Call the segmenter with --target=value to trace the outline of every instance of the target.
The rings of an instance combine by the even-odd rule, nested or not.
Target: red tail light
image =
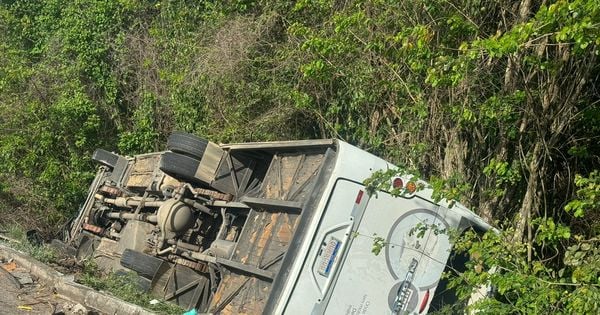
[[[399,177],[397,177],[393,179],[392,183],[392,187],[395,189],[402,189],[404,185],[403,180]]]
[[[425,309],[428,303],[429,298],[430,294],[429,290],[428,289],[424,296],[419,309],[419,314],[423,312]]]

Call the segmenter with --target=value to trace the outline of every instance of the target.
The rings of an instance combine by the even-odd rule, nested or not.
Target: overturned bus
[[[218,145],[187,133],[175,132],[168,138],[167,151],[125,157],[100,149],[92,157],[100,166],[84,203],[68,232],[67,242],[76,248],[79,258],[93,258],[101,268],[109,270],[133,270],[139,275],[140,285],[156,296],[202,313],[219,314],[424,314],[448,301],[436,295],[441,276],[451,255],[451,245],[447,234],[428,229],[414,234],[415,226],[430,226],[461,231],[471,227],[484,232],[491,227],[461,204],[436,203],[432,200],[430,188],[416,190],[410,176],[395,177],[390,184],[395,188],[407,190],[398,198],[383,191],[369,196],[362,182],[374,172],[395,167],[384,160],[340,140],[313,140],[227,144]],[[374,255],[371,249],[379,239],[382,253]]]

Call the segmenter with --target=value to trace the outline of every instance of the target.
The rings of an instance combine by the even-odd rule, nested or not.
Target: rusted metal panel
[[[263,186],[261,197],[266,199],[264,206],[260,205],[260,198],[253,198],[252,208],[247,219],[246,224],[233,255],[232,260],[277,273],[281,266],[281,260],[291,241],[295,230],[299,221],[300,213],[290,211],[284,207],[277,209],[277,204],[268,200],[291,201],[290,197],[297,201],[302,201],[306,194],[302,190],[311,190],[323,158],[322,154],[307,155],[303,154],[287,154],[274,156]],[[271,282],[252,276],[240,274],[228,273],[224,278],[212,301],[211,310],[227,314],[261,314],[270,294]]]
[[[211,312],[221,314],[261,314],[270,290],[270,283],[251,277],[240,275],[232,275],[225,278],[224,282],[228,283],[228,290],[223,291],[219,290],[213,297],[213,305],[210,309]]]
[[[309,155],[301,154],[287,154],[285,155],[276,155],[273,159],[269,173],[265,179],[264,186],[264,197],[269,199],[292,200],[294,201],[306,199],[308,193],[312,190],[316,176],[323,160],[323,154],[313,154]]]
[[[211,183],[214,179],[220,163],[221,163],[224,152],[219,146],[211,142],[209,142],[203,155],[195,175],[195,177],[207,183]]]
[[[160,159],[160,155],[148,155],[137,157],[133,164],[126,182],[126,187],[139,187],[144,188],[148,186],[152,181],[154,177],[154,172],[157,167],[158,163]]]
[[[248,226],[242,236],[234,254],[231,259],[260,268],[267,262],[284,252],[291,238],[293,225],[289,225],[288,214],[252,210],[247,222]],[[268,298],[271,283],[254,277],[238,274],[229,274],[223,279],[222,284],[213,299],[213,308],[223,307],[221,314],[260,314]],[[270,271],[278,272],[281,263],[277,263],[265,268]]]

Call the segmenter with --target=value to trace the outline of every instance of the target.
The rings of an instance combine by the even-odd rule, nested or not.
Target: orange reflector
[[[417,190],[417,186],[415,182],[411,181],[409,181],[406,185],[406,189],[409,193],[413,193]]]
[[[82,227],[82,229],[98,234],[102,234],[104,231],[104,229],[98,226],[90,224],[84,223]]]
[[[404,186],[403,181],[400,177],[397,177],[393,179],[392,183],[392,187],[395,189],[400,189]]]

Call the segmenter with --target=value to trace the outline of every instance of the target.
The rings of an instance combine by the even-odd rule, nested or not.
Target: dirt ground
[[[57,315],[92,314],[98,314],[97,312],[89,311],[79,304],[64,299],[55,294],[50,286],[46,285],[12,261],[4,261],[0,260],[0,315],[27,314],[53,314]]]

